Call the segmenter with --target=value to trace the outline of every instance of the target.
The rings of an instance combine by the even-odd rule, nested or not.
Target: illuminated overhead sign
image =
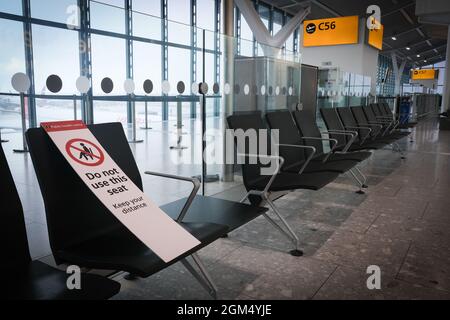
[[[371,46],[379,50],[382,50],[383,42],[383,37],[384,27],[381,23],[379,29],[373,28],[375,29],[368,29],[367,33],[368,31],[367,43]]]
[[[437,73],[435,69],[417,69],[411,71],[411,79],[414,80],[431,80],[436,78],[436,75]]]
[[[303,31],[303,47],[316,46],[341,45],[346,44],[354,44],[358,43],[358,30],[359,20],[358,16],[350,16],[346,17],[341,17],[325,19],[309,20],[304,20]]]

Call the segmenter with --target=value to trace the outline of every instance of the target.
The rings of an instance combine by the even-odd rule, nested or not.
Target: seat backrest
[[[311,137],[322,138],[322,135],[317,125],[313,111],[307,110],[303,110],[299,111],[294,111],[292,115],[302,136]],[[316,140],[305,140],[305,144],[312,146],[316,148],[316,153],[319,154],[323,153],[323,145],[322,141]]]
[[[345,130],[345,129],[342,123],[336,110],[336,108],[321,108],[320,111],[323,119],[328,130]],[[345,145],[348,141],[348,139],[343,135],[337,135],[329,134],[330,138],[335,139],[338,141],[338,145],[341,146]]]
[[[300,133],[292,117],[291,113],[287,110],[280,111],[275,111],[266,113],[266,118],[269,125],[270,129],[275,129],[279,130],[279,143],[281,144],[302,145],[303,143]],[[298,148],[292,147],[285,147],[279,146],[279,155],[283,157],[285,166],[289,166],[299,162],[305,160],[305,149]]]
[[[251,148],[250,145],[250,139],[246,138],[244,145],[237,144],[237,154],[248,154],[255,147],[257,154],[260,154],[259,145],[260,147],[260,138],[258,134],[260,129],[268,129],[261,116],[260,111],[247,114],[234,114],[227,117],[227,121],[229,129],[237,130],[241,129],[245,132],[250,129],[256,130],[256,136],[257,144]],[[242,170],[244,186],[249,190],[252,188],[253,183],[261,177],[261,168],[265,167],[259,161],[255,164],[247,157],[242,165]],[[270,154],[270,141],[267,141],[268,150],[260,153],[266,154]],[[267,135],[267,139],[270,140],[270,135]],[[244,150],[241,150],[243,146]]]
[[[386,102],[382,102],[381,105],[384,110],[385,114],[391,117],[393,116],[392,111],[389,106]]]
[[[372,103],[374,104],[370,104],[369,106],[372,110],[375,115],[375,116],[380,117],[384,116],[383,115],[383,113],[381,112],[377,103]]]
[[[2,205],[0,210],[2,221],[0,225],[0,240],[2,244],[2,251],[0,267],[1,270],[10,269],[14,269],[22,267],[26,265],[31,261],[28,244],[22,205],[3,149],[0,143],[0,200]]]
[[[354,131],[358,132],[358,136],[356,137],[355,141],[359,141],[359,138],[363,136],[363,130],[359,130],[354,128],[358,126],[358,125],[349,107],[340,107],[342,108],[337,108],[338,113],[342,122],[344,126],[347,130]]]
[[[31,157],[36,173],[44,201],[50,242],[52,250],[58,263],[58,251],[94,238],[102,234],[121,228],[125,232],[129,232],[88,188],[68,163],[47,134],[42,128],[28,129],[26,135]],[[107,123],[90,125],[88,127],[106,151],[128,177],[142,190],[142,182],[140,174],[122,127],[121,123]]]
[[[366,107],[362,107],[364,114],[365,114],[368,121],[369,122],[376,122],[378,121],[375,114],[370,106],[364,106]]]
[[[370,127],[371,127],[368,122],[367,118],[361,106],[355,106],[350,108],[356,121],[359,126]]]

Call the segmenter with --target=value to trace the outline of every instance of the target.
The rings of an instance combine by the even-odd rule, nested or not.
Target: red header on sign
[[[87,128],[83,121],[79,120],[73,120],[69,121],[63,121],[47,122],[43,122],[41,123],[41,127],[47,132],[65,131],[83,129]]]

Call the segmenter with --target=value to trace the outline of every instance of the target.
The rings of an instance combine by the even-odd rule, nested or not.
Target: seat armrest
[[[277,144],[277,146],[290,147],[300,148],[304,149],[308,149],[312,151],[310,155],[308,157],[298,173],[298,174],[302,174],[306,167],[309,163],[313,157],[316,152],[316,148],[312,146],[297,145],[287,144]]]
[[[192,189],[190,194],[186,201],[176,220],[178,222],[182,222],[182,221],[195,198],[201,185],[200,181],[196,178],[180,176],[156,172],[148,171],[146,171],[145,174],[166,178],[183,181],[190,182],[193,184],[193,189]]]

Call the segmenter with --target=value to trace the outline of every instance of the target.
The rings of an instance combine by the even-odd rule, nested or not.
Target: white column
[[[444,79],[443,97],[442,102],[441,111],[445,111],[449,109],[450,109],[450,25],[448,28],[447,44],[446,59],[446,65]]]

